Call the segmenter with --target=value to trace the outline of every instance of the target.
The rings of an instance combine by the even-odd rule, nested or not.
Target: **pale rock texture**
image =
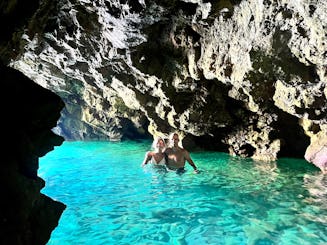
[[[66,206],[40,193],[45,184],[38,176],[38,159],[63,142],[63,138],[53,133],[52,129],[69,140],[92,139],[121,140],[125,138],[133,139],[155,135],[167,136],[172,131],[180,131],[184,146],[190,149],[205,149],[228,151],[232,154],[271,162],[255,161],[255,167],[272,172],[276,167],[276,158],[283,156],[304,157],[326,173],[327,126],[326,119],[327,76],[326,47],[327,5],[325,0],[277,1],[255,0],[225,0],[221,1],[199,0],[105,0],[93,1],[89,0],[27,1],[3,0],[0,5],[0,49],[3,116],[3,137],[5,144],[0,182],[2,190],[0,244],[46,244]],[[305,181],[310,193],[316,195],[316,200],[325,193],[321,175],[317,179],[305,176]],[[8,69],[8,64],[17,70]],[[36,85],[31,80],[45,88]]]
[[[312,123],[312,121],[304,119],[301,122],[301,123],[307,134],[310,136],[311,140],[310,144],[306,150],[305,155],[305,159],[310,162],[314,163],[318,168],[320,168],[323,173],[327,173],[327,129],[326,125],[320,125]]]
[[[67,139],[102,139],[117,140],[128,138],[148,137],[147,133],[166,136],[173,131],[178,131],[184,135],[184,146],[195,149],[212,149],[269,161],[282,156],[303,157],[311,139],[311,146],[317,144],[310,134],[306,134],[298,120],[305,119],[324,128],[326,123],[327,46],[326,42],[327,6],[325,0],[279,1],[250,0],[246,1],[205,1],[201,0],[157,1],[113,1],[62,0],[54,2],[45,1],[29,24],[30,29],[23,34],[18,55],[11,59],[11,66],[21,71],[36,82],[60,95],[66,105],[56,130]],[[314,163],[314,158],[306,158]]]

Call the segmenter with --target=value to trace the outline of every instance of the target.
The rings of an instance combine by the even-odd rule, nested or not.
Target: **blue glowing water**
[[[237,245],[243,244],[264,245],[276,244],[281,245],[317,245],[327,244],[327,176],[323,176],[317,169],[303,160],[293,159],[282,159],[274,163],[267,164],[247,159],[232,157],[224,153],[205,152],[199,153],[191,152],[191,156],[201,172],[197,175],[192,173],[192,169],[188,164],[186,173],[179,175],[173,172],[159,173],[148,167],[143,170],[140,166],[146,151],[150,150],[150,142],[131,142],[110,143],[106,142],[67,142],[40,159],[39,175],[47,182],[42,192],[54,199],[61,201],[67,205],[58,226],[53,232],[47,245],[85,244],[98,245],[117,244],[128,245],[185,244],[194,245],[210,244]]]

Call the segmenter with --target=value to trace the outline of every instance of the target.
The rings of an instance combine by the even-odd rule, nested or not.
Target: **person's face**
[[[177,146],[179,141],[179,136],[176,134],[174,134],[172,138],[172,139],[174,146]]]
[[[163,140],[161,138],[159,141],[158,139],[157,146],[158,148],[163,149],[165,146],[165,144]]]

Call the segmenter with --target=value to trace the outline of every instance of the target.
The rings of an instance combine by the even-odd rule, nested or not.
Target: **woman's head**
[[[165,139],[160,138],[162,137],[159,137],[155,138],[155,139],[152,145],[154,149],[159,149],[163,150],[166,146],[166,144],[164,140]]]

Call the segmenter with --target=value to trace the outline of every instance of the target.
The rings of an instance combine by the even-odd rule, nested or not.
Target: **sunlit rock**
[[[31,31],[26,31],[22,36],[19,55],[11,60],[11,65],[41,85],[59,94],[67,106],[63,113],[56,130],[68,139],[99,139],[120,140],[124,138],[148,137],[147,133],[166,136],[173,131],[180,131],[185,137],[185,145],[199,149],[228,150],[233,154],[269,160],[273,160],[280,156],[303,157],[310,140],[299,123],[300,119],[305,118],[313,121],[318,125],[326,123],[326,46],[327,7],[324,1],[260,1],[256,0],[242,1],[134,1],[74,1],[66,0],[58,2],[45,2],[30,23]]]
[[[327,128],[325,124],[321,131],[317,132],[316,134],[312,135],[310,144],[305,153],[305,159],[310,162],[311,162],[319,168],[323,173],[327,173]]]

